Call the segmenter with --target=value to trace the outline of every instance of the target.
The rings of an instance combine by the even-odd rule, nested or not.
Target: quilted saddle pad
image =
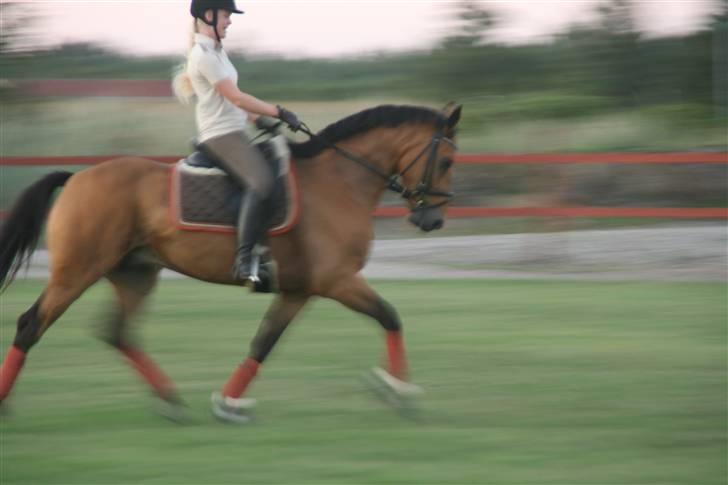
[[[226,175],[221,169],[211,166],[204,167],[191,165],[187,158],[180,161],[173,167],[170,184],[170,214],[172,219],[181,230],[234,233],[243,190]],[[277,175],[272,197],[273,215],[269,222],[269,235],[281,235],[294,227],[298,218],[298,192],[294,166],[287,157],[276,159],[274,167]]]

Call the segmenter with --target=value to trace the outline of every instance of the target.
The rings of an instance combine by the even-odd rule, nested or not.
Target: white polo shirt
[[[189,53],[186,69],[191,81],[192,86],[197,97],[196,110],[196,120],[198,131],[198,140],[202,142],[211,138],[246,129],[247,113],[230,102],[215,90],[214,85],[225,78],[230,78],[236,85],[238,80],[238,73],[223,49],[216,47],[216,42],[211,38],[201,34],[195,34],[195,44]]]

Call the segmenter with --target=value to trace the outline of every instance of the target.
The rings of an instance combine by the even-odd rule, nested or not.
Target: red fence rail
[[[173,96],[170,80],[103,79],[45,79],[43,80],[24,80],[18,82],[18,87],[23,94],[30,96],[53,97],[167,97]]]
[[[569,207],[450,207],[447,212],[448,217],[453,218],[508,217],[566,217],[573,218],[577,217],[588,218],[666,218],[689,219],[728,219],[728,208],[663,208],[603,207],[573,206]],[[409,212],[407,208],[401,207],[378,207],[374,214],[379,217],[405,217]]]
[[[461,164],[684,164],[688,163],[709,164],[728,164],[728,152],[657,152],[653,153],[647,152],[636,153],[628,152],[598,152],[596,153],[570,153],[566,154],[550,153],[541,154],[537,153],[515,154],[462,154],[457,157],[457,162]]]
[[[671,153],[580,153],[558,154],[463,154],[458,156],[457,163],[462,164],[678,164],[692,163],[703,164],[728,164],[728,152],[675,152]],[[637,217],[660,218],[709,218],[728,219],[728,208],[648,208],[586,207],[451,207],[448,211],[449,217]],[[24,94],[32,96],[70,96],[74,97],[115,96],[164,97],[172,96],[169,80],[82,79],[48,79],[44,80],[24,80],[18,82],[18,87]],[[0,166],[94,165],[115,156],[73,156],[69,157],[0,157]],[[405,207],[379,207],[374,214],[381,217],[400,217],[408,213]],[[150,157],[164,163],[173,163],[182,158],[178,156]],[[0,210],[0,219],[5,214]]]
[[[557,207],[449,207],[447,216],[458,218],[497,217],[540,217],[633,218],[728,219],[728,208],[700,208],[606,207],[576,207],[561,206]],[[670,153],[580,153],[558,154],[462,154],[457,157],[457,163],[464,164],[658,164],[728,164],[728,152],[674,152]],[[115,157],[111,155],[101,156],[27,157],[0,157],[0,166],[93,165]],[[404,207],[380,207],[374,212],[377,217],[402,217],[409,211]],[[165,163],[176,163],[182,156],[153,156],[149,158]],[[0,210],[0,220],[6,214]]]
[[[600,153],[570,153],[566,154],[548,153],[543,154],[535,153],[513,154],[459,154],[456,159],[456,163],[467,165],[494,164],[728,164],[728,152],[645,152],[641,153],[621,152]],[[48,157],[0,157],[0,166],[34,166],[57,165],[93,165],[122,155],[104,155],[102,156],[70,156]],[[165,163],[175,163],[183,156],[144,156]]]

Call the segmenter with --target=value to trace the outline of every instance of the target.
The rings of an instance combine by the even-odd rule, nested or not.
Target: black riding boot
[[[253,258],[252,252],[256,244],[260,241],[266,228],[266,220],[265,201],[261,200],[260,196],[251,190],[247,190],[242,197],[240,211],[237,224],[238,248],[235,263],[233,270],[233,277],[239,281],[247,281],[254,285],[257,283],[256,278],[251,275]]]

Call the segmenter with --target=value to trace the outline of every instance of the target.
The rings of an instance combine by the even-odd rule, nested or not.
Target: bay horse
[[[387,369],[375,369],[378,380],[399,395],[415,394],[419,389],[409,381],[400,319],[395,309],[372,289],[360,273],[367,259],[373,237],[372,214],[387,187],[401,193],[411,211],[410,221],[425,232],[442,227],[446,208],[451,198],[452,166],[456,149],[454,138],[462,107],[451,104],[441,111],[421,107],[386,105],[368,109],[333,123],[304,143],[288,142],[298,178],[300,212],[298,224],[286,234],[269,238],[270,252],[278,267],[278,291],[257,330],[245,360],[237,366],[220,393],[213,394],[213,411],[218,418],[237,423],[248,421],[253,400],[242,396],[287,326],[312,296],[327,297],[378,321],[385,333]],[[235,250],[235,235],[185,231],[178,228],[168,217],[171,166],[144,158],[126,157],[107,161],[76,173],[54,172],[35,182],[18,198],[0,232],[0,287],[6,288],[35,249],[47,215],[47,247],[51,257],[49,282],[36,302],[18,318],[15,337],[0,369],[0,404],[7,398],[30,350],[54,322],[88,288],[103,277],[110,280],[119,303],[115,316],[105,325],[105,341],[120,351],[163,402],[180,409],[181,401],[173,383],[130,336],[126,325],[156,284],[161,268],[168,268],[197,279],[218,284],[241,285],[230,276]],[[54,204],[51,197],[58,187],[64,187]],[[135,258],[141,249],[154,258]]]

